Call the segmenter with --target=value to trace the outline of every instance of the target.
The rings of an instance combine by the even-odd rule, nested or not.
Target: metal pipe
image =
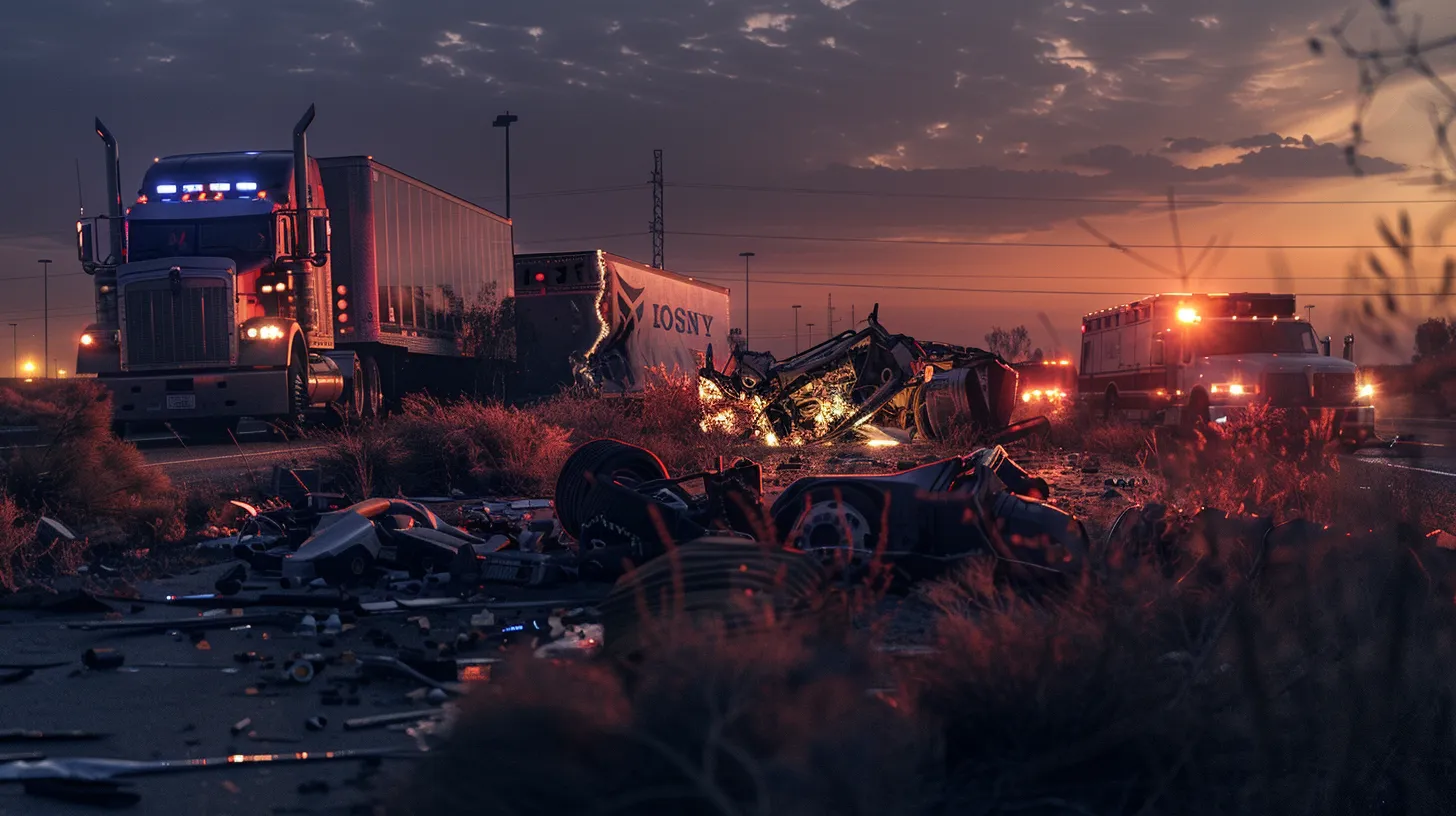
[[[108,256],[97,272],[95,281],[97,322],[105,329],[114,330],[119,327],[119,320],[116,295],[116,279],[115,266],[123,262],[124,248],[124,217],[118,144],[113,135],[97,117],[94,122],[96,133],[104,141],[106,158],[108,237]]]
[[[296,259],[293,276],[293,288],[297,302],[296,317],[305,334],[313,333],[315,327],[314,312],[314,295],[310,280],[310,259],[312,255],[312,229],[309,214],[309,161],[307,149],[306,132],[315,117],[315,106],[311,105],[293,129],[294,188],[295,232]]]

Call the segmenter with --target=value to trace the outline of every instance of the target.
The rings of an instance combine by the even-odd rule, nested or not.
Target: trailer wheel
[[[645,449],[612,439],[599,439],[587,443],[576,449],[562,466],[555,488],[555,510],[564,530],[574,538],[579,538],[587,498],[594,488],[594,479],[616,481],[628,486],[635,484],[669,478],[667,468],[656,455]]]

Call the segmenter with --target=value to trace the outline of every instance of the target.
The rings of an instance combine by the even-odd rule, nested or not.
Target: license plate
[[[196,398],[194,394],[176,394],[166,396],[166,406],[168,410],[194,410],[196,407]]]

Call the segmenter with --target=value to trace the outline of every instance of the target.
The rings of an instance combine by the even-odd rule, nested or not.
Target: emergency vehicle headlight
[[[1370,398],[1374,396],[1375,392],[1375,388],[1373,384],[1366,383],[1360,386],[1358,390],[1358,398]]]
[[[1177,309],[1177,318],[1179,322],[1188,323],[1195,323],[1198,319],[1198,314],[1195,309],[1186,307]]]
[[[284,327],[269,323],[249,325],[243,332],[245,337],[250,340],[261,340],[270,341],[283,339],[285,335]]]

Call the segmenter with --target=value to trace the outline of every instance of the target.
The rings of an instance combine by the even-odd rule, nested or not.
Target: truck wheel
[[[374,419],[382,415],[382,395],[380,371],[377,361],[373,355],[365,355],[360,358],[359,367],[359,381],[355,389],[359,415],[366,419]]]
[[[1115,389],[1109,388],[1105,394],[1104,403],[1104,419],[1110,421],[1116,418],[1118,414],[1118,395]]]
[[[1183,414],[1182,421],[1183,428],[1188,431],[1201,430],[1209,424],[1209,401],[1207,395],[1200,391],[1196,391],[1190,398],[1187,408]]]
[[[667,468],[656,455],[645,449],[612,439],[599,439],[584,444],[571,454],[563,465],[556,484],[555,495],[555,510],[564,530],[574,538],[579,538],[587,498],[594,489],[594,479],[622,482],[626,486],[669,478]]]
[[[289,404],[287,420],[297,430],[301,430],[305,420],[305,412],[308,406],[308,392],[307,373],[304,358],[300,350],[295,348],[287,372]]]

